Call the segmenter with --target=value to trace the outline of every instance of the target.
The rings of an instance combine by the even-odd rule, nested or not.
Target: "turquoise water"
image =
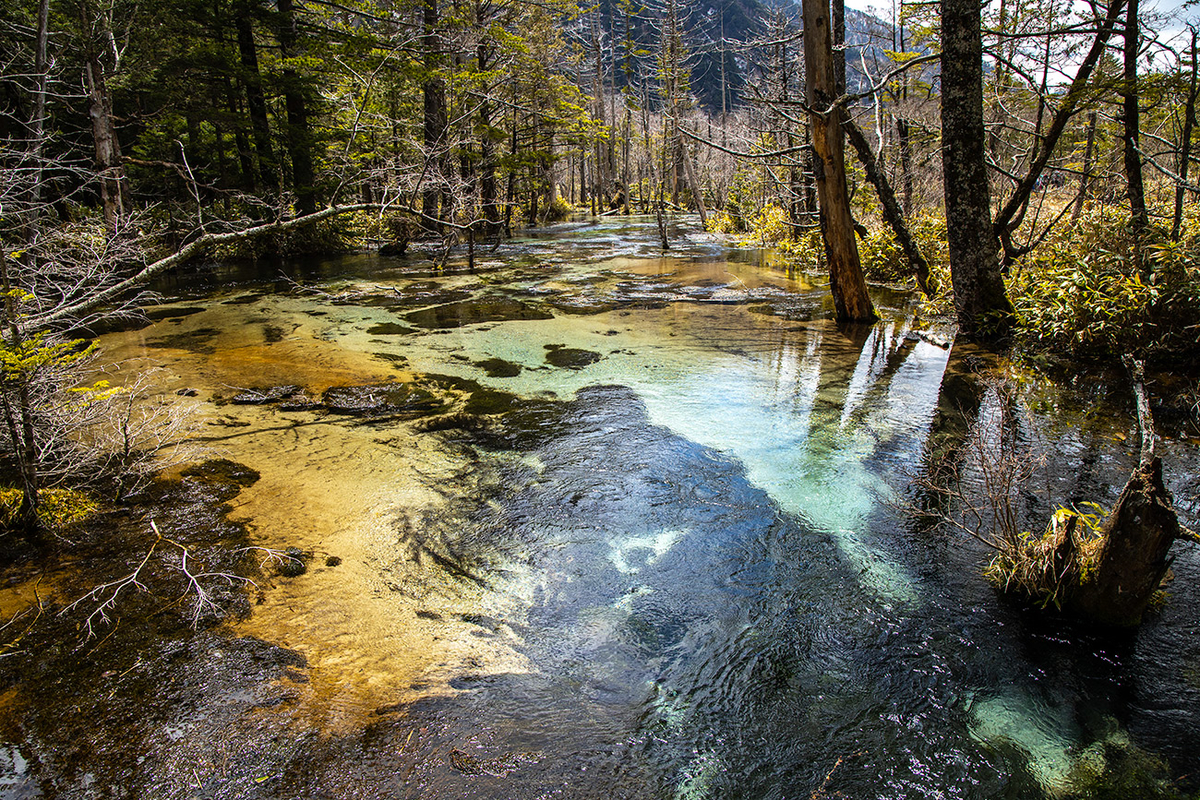
[[[1034,798],[1084,796],[1098,781],[1146,797],[1179,775],[1200,774],[1194,743],[1200,726],[1200,642],[1195,621],[1200,563],[1194,548],[1180,547],[1169,604],[1134,635],[1113,637],[1027,614],[1001,601],[980,575],[988,553],[975,541],[910,513],[931,447],[964,447],[966,426],[1011,419],[1012,435],[1045,453],[1046,465],[1019,503],[1030,527],[1043,525],[1054,501],[1114,500],[1132,464],[1129,402],[1093,379],[1071,387],[1022,372],[1013,415],[993,391],[961,392],[966,349],[941,347],[905,291],[875,289],[883,321],[865,329],[836,327],[824,288],[775,266],[767,253],[740,251],[679,223],[670,255],[660,253],[653,219],[611,220],[554,227],[482,255],[475,271],[453,258],[443,273],[427,261],[365,256],[252,267],[221,265],[163,288],[191,299],[217,297],[247,340],[268,326],[401,372],[449,375],[514,396],[482,429],[436,432],[478,490],[444,485],[445,506],[413,523],[429,546],[469,563],[479,609],[461,618],[481,644],[477,661],[460,666],[449,687],[349,730],[326,731],[296,744],[274,780],[228,796],[486,798]],[[1177,437],[1163,444],[1167,473],[1186,525],[1196,527],[1196,447]],[[495,669],[483,644],[513,648],[523,667]],[[301,293],[273,276],[276,268],[320,293]],[[336,453],[311,460],[336,470]]]

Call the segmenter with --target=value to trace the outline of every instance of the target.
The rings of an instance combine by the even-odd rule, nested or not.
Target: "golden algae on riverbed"
[[[466,458],[437,437],[418,433],[410,422],[375,423],[355,417],[307,412],[284,413],[269,405],[221,405],[199,402],[200,440],[212,454],[231,457],[261,474],[260,480],[237,496],[230,519],[245,522],[257,547],[281,550],[292,546],[313,554],[307,574],[292,578],[276,577],[259,591],[252,615],[236,626],[238,634],[251,635],[303,654],[308,662],[308,683],[299,694],[313,724],[330,734],[339,733],[372,720],[376,708],[396,706],[430,694],[454,692],[448,681],[463,673],[518,672],[527,668],[511,646],[516,634],[505,626],[479,637],[479,626],[465,620],[481,616],[484,588],[413,552],[402,539],[410,519],[436,515],[467,466]],[[327,340],[337,321],[297,324],[288,338],[272,343],[261,340],[252,322],[262,317],[258,306],[268,301],[298,316],[311,302],[293,307],[290,299],[269,298],[253,303],[217,306],[177,322],[163,322],[133,334],[111,334],[102,342],[109,357],[149,357],[164,368],[162,390],[171,398],[175,389],[194,388],[202,400],[272,384],[294,384],[315,397],[330,386],[367,384],[407,377],[370,355]],[[209,337],[211,353],[173,347],[141,348],[143,342],[162,341],[165,329],[178,332],[220,330]],[[341,560],[335,567],[325,565],[330,556]]]

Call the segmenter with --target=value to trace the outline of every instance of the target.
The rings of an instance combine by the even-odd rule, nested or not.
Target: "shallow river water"
[[[162,391],[195,412],[202,446],[262,474],[232,502],[257,545],[313,552],[309,573],[264,584],[251,614],[227,633],[299,653],[276,702],[241,698],[237,720],[214,732],[201,704],[166,722],[147,768],[107,794],[84,782],[75,796],[537,798],[1027,798],[1087,796],[1103,783],[1124,796],[1200,785],[1200,556],[1180,544],[1167,604],[1132,635],[1111,636],[1041,620],[1002,601],[982,578],[983,546],[906,512],[929,450],[955,413],[987,422],[1003,403],[987,390],[974,408],[950,394],[951,376],[988,358],[944,343],[915,316],[910,295],[880,288],[874,295],[884,320],[866,329],[834,326],[826,289],[775,267],[764,253],[739,251],[683,227],[666,257],[656,247],[653,219],[563,224],[440,272],[428,261],[357,255],[278,267],[213,266],[162,288],[176,308],[145,329],[101,337],[106,356],[158,365]],[[1014,367],[1022,438],[1044,452],[1048,466],[1022,500],[1030,528],[1044,524],[1053,502],[1114,501],[1135,459],[1129,397],[1095,379],[1060,385]],[[293,384],[314,401],[331,388],[432,380],[474,414],[461,426],[426,431],[416,414],[337,414],[318,406],[226,403],[241,391]],[[1197,527],[1197,431],[1173,430],[1161,448],[1184,525]],[[16,742],[0,751],[0,797],[36,797],[36,742]]]

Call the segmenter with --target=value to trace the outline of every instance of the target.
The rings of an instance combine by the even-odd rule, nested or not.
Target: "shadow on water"
[[[195,314],[167,313],[139,346],[212,369],[234,330],[255,360],[293,346],[296,364],[311,362],[310,340],[413,368],[441,403],[458,403],[459,423],[405,428],[425,449],[397,447],[396,459],[427,458],[435,445],[459,458],[456,478],[428,480],[444,503],[377,514],[389,537],[372,556],[391,595],[433,596],[406,581],[423,572],[469,587],[477,606],[455,613],[419,606],[414,615],[439,635],[466,627],[476,655],[455,663],[442,691],[431,672],[351,729],[313,727],[297,704],[266,705],[282,688],[299,695],[300,663],[249,671],[259,685],[226,734],[198,725],[226,757],[229,778],[189,784],[181,765],[201,743],[195,734],[159,744],[114,781],[127,796],[506,798],[1003,798],[1172,796],[1164,775],[1200,774],[1193,742],[1200,725],[1200,642],[1195,625],[1200,565],[1193,549],[1180,552],[1171,602],[1135,634],[1115,639],[1002,604],[980,576],[985,550],[904,509],[903,500],[924,504],[911,479],[961,457],[974,425],[1003,416],[1009,435],[1048,451],[1043,480],[1058,498],[1113,500],[1132,459],[1118,439],[1131,429],[1121,403],[1031,382],[1019,399],[1002,399],[979,380],[990,365],[966,348],[946,349],[916,326],[907,295],[880,289],[886,320],[866,329],[834,326],[823,289],[683,226],[669,258],[658,249],[653,219],[557,225],[482,256],[474,274],[453,257],[441,273],[427,261],[362,255],[286,267],[304,280],[375,282],[334,302],[288,295],[288,308],[263,284]],[[229,446],[259,436],[372,429],[376,444],[409,423],[400,417],[333,419],[404,384],[303,387],[325,410],[265,409],[236,433],[209,436]],[[34,774],[42,745],[7,729],[0,750],[0,798],[14,775]],[[1194,447],[1167,442],[1182,487],[1198,467]],[[260,279],[222,265],[193,289]],[[186,695],[169,723],[187,725],[210,707]],[[298,454],[289,468],[336,463],[342,450]],[[1032,523],[1050,512],[1046,499],[1031,491],[1022,510]],[[507,648],[518,654],[499,669],[483,655]],[[246,342],[266,323],[292,333]],[[369,613],[411,613],[412,607],[377,602]],[[388,466],[384,456],[353,439],[354,451]],[[354,505],[360,487],[348,484],[339,502]],[[244,642],[237,663],[254,659],[257,645]],[[216,648],[205,634],[194,639],[199,652]],[[202,674],[203,657],[180,674]]]

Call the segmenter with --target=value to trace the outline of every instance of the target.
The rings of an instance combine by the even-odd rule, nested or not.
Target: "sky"
[[[1175,47],[1182,47],[1188,45],[1185,36],[1187,23],[1200,23],[1200,0],[1142,0],[1139,4],[1140,15],[1144,22],[1158,16],[1168,17],[1172,19],[1157,31],[1160,39]],[[893,0],[845,0],[846,6],[889,21],[893,15]],[[1073,0],[1079,8],[1087,8],[1086,4],[1081,0]],[[999,0],[992,0],[994,4]]]

